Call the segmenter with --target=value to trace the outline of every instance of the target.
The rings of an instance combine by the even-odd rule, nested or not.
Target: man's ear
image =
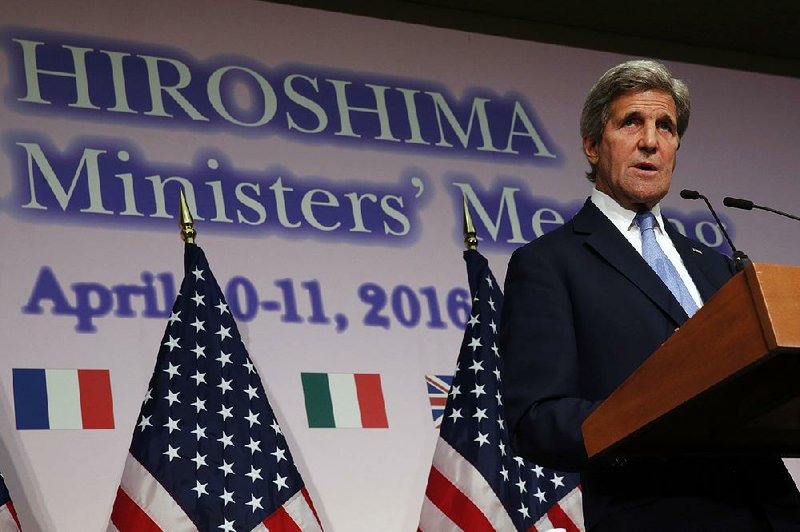
[[[582,142],[583,144],[583,149],[586,156],[591,165],[596,165],[599,160],[599,156],[597,147],[597,143],[588,137],[584,137]]]

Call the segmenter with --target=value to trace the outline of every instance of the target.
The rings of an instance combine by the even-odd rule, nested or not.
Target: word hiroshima
[[[555,159],[557,154],[534,119],[534,114],[518,98],[475,92],[458,102],[446,89],[430,83],[310,67],[281,68],[271,71],[248,58],[200,63],[178,52],[121,50],[123,43],[94,40],[90,46],[55,43],[43,33],[30,38],[13,38],[5,44],[10,48],[12,85],[18,105],[38,105],[49,112],[72,113],[102,113],[123,120],[169,121],[192,128],[209,126],[237,130],[258,131],[335,142],[377,142],[382,148],[401,147],[408,149],[466,151],[490,157],[504,154],[526,161]]]

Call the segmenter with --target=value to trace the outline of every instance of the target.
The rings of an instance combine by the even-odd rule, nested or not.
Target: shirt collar
[[[621,233],[625,233],[633,226],[635,226],[634,219],[636,212],[627,209],[618,204],[613,198],[598,189],[593,188],[590,198],[592,202],[618,229]],[[656,221],[656,227],[661,231],[664,226],[660,210],[660,204],[656,204],[651,210],[655,217]]]

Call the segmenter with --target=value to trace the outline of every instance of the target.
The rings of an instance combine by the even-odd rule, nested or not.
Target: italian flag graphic
[[[308,422],[310,428],[389,428],[379,374],[307,373],[301,373]]]

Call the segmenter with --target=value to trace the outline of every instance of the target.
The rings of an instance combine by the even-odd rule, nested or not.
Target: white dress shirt
[[[592,202],[614,225],[630,243],[637,252],[642,256],[642,241],[640,229],[634,221],[636,212],[626,209],[620,205],[611,197],[595,188],[592,193],[590,198]],[[664,252],[668,259],[672,262],[696,304],[698,308],[702,307],[703,302],[699,292],[684,264],[672,241],[663,229],[664,222],[660,212],[660,205],[656,204],[651,210],[655,217],[654,231],[657,242]]]

